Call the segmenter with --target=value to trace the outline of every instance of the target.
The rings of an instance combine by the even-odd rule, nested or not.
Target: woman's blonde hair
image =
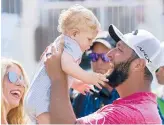
[[[91,28],[89,29],[95,30],[100,28],[100,24],[98,20],[91,10],[88,9],[80,5],[76,5],[78,4],[75,5],[71,7],[67,10],[63,10],[59,17],[58,24],[59,24],[58,27],[58,31],[62,33],[67,33],[70,29],[77,28],[81,30],[82,29],[86,29]]]
[[[24,96],[27,90],[29,83],[28,78],[26,74],[26,73],[21,65],[21,64],[14,60],[5,58],[1,58],[1,78],[2,88],[1,86],[2,90],[2,94],[3,94],[3,90],[4,78],[9,67],[10,67],[14,64],[15,64],[21,69],[24,79],[24,81],[26,85],[24,94],[21,100],[20,99],[20,103],[19,106],[13,109],[11,109],[7,115],[7,119],[6,117],[8,124],[24,124],[28,121],[26,121],[27,117],[25,114],[23,106]],[[1,111],[4,111],[3,107],[4,109],[5,107],[3,100],[1,106]]]

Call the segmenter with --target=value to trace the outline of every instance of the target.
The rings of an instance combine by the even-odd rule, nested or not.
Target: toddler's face
[[[75,37],[75,39],[78,43],[79,44],[81,49],[83,52],[89,49],[90,47],[90,45],[91,47],[93,43],[92,43],[94,38],[97,36],[98,31],[96,30],[90,30],[92,29],[85,31],[81,31],[78,33],[77,34]]]

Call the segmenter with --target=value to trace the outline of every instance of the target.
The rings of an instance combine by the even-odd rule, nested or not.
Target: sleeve
[[[69,54],[74,58],[75,62],[79,60],[79,58],[80,60],[82,56],[82,52],[79,46],[76,42],[77,41],[74,41],[68,37],[64,37],[64,52],[68,53]]]
[[[129,111],[125,106],[125,110],[124,107],[120,107],[110,106],[108,105],[106,106],[94,113],[90,115],[80,118],[76,120],[76,124],[103,124],[101,125],[106,124],[126,124],[133,123],[133,121],[135,117],[135,114],[134,117],[130,117],[132,116],[128,113]]]

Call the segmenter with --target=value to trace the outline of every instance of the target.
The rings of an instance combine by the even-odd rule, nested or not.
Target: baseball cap
[[[161,56],[162,54],[162,59],[161,66],[164,66],[164,40],[161,44],[162,51]]]
[[[101,43],[108,48],[114,48],[116,45],[116,43],[113,39],[109,34],[107,31],[103,31],[99,32],[95,39],[94,39],[92,47],[91,45],[91,50],[95,44],[96,43]]]
[[[112,23],[109,27],[109,30],[108,30],[111,37],[117,42],[121,40],[122,41],[126,44],[132,49],[135,51],[138,56],[146,61],[146,66],[152,74],[154,74],[156,70],[160,67],[162,60],[162,48],[160,44],[160,41],[151,33],[147,31],[142,29],[136,30],[131,33],[130,33],[123,35]]]

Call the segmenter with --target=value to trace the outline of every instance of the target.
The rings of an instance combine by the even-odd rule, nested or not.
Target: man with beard
[[[52,83],[51,89],[51,104],[50,102],[51,123],[56,124],[62,123],[63,124],[118,124],[162,124],[158,111],[157,106],[156,95],[151,92],[151,83],[153,78],[152,74],[158,69],[161,61],[162,56],[160,44],[160,41],[155,38],[152,34],[147,31],[143,30],[137,30],[131,33],[124,35],[114,26],[110,24],[109,29],[110,36],[117,42],[116,47],[107,54],[111,61],[114,65],[114,70],[108,77],[109,81],[109,85],[116,89],[120,96],[120,98],[115,101],[111,104],[107,105],[100,109],[96,112],[87,116],[77,119],[76,118],[74,113],[70,102],[68,89],[67,78],[63,71],[62,72],[60,64],[61,48],[57,51],[53,48],[53,54],[49,57],[45,63],[48,74],[51,79]],[[112,78],[115,77],[115,80]]]

